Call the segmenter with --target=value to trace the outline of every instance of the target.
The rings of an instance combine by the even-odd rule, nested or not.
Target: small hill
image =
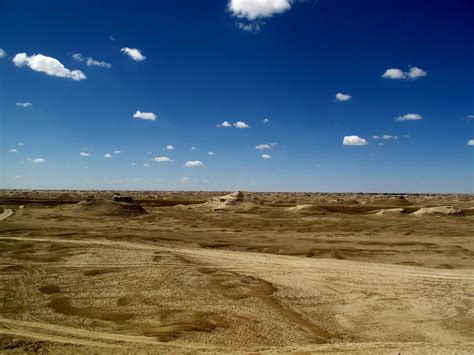
[[[237,191],[223,196],[211,198],[212,199],[199,206],[203,208],[208,208],[214,211],[249,211],[253,209],[261,207],[264,203],[251,193],[241,191]]]
[[[460,209],[454,207],[448,206],[438,206],[440,207],[421,208],[418,210],[412,213],[412,215],[419,217],[434,216],[464,216],[464,212]]]
[[[375,213],[378,216],[399,216],[405,214],[406,214],[406,210],[402,208],[392,208],[394,209],[389,209],[381,210]]]
[[[372,205],[393,206],[408,206],[413,204],[403,196],[401,195],[396,195],[394,196],[377,196],[364,201],[362,202],[365,204]]]
[[[87,199],[71,206],[67,209],[79,214],[95,216],[111,216],[132,217],[148,213],[145,209],[137,203],[130,197],[120,196],[115,196],[111,199],[113,200],[97,199],[90,195]]]

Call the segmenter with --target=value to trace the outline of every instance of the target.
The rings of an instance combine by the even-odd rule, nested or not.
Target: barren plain
[[[45,352],[62,354],[101,353],[292,352],[423,354],[430,353],[474,353],[474,197],[469,195],[290,193],[169,192],[59,191],[27,191],[13,190],[0,192],[0,350],[7,353]],[[118,193],[134,199],[113,198]]]

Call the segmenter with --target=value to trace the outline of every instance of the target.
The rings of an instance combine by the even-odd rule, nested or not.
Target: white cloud
[[[28,102],[18,102],[17,101],[16,106],[27,108],[32,106],[32,103]]]
[[[111,154],[107,153],[104,155],[104,158],[111,159],[109,158],[113,158],[113,156]]]
[[[407,120],[411,121],[416,120],[421,120],[423,117],[421,115],[413,113],[409,113],[395,118],[396,121],[403,121]]]
[[[467,118],[470,119],[474,119],[474,115],[468,115]]]
[[[403,138],[410,138],[411,136],[407,134],[403,135]]]
[[[194,146],[193,146],[189,149],[194,150],[198,149]]]
[[[77,61],[82,62],[85,60],[81,53],[74,53],[76,54],[72,54],[72,58]]]
[[[40,164],[45,162],[46,160],[43,158],[35,158],[37,159],[33,159],[32,162],[34,163],[38,163]]]
[[[267,154],[262,154],[261,157],[263,159],[268,159],[272,158],[271,155]]]
[[[353,97],[349,94],[337,93],[335,96],[337,101],[343,102],[348,101]]]
[[[79,70],[72,70],[68,69],[57,59],[39,54],[29,56],[25,53],[17,53],[13,59],[13,63],[18,67],[27,66],[33,70],[38,72],[42,72],[48,75],[53,76],[64,78],[69,78],[76,81],[86,79],[86,76]]]
[[[21,142],[16,145],[20,146],[24,146],[24,143]]]
[[[467,143],[467,145],[472,146],[474,146],[474,139],[470,139]]]
[[[157,162],[169,162],[173,161],[168,157],[164,156],[160,157],[155,157],[153,160]]]
[[[416,67],[410,67],[410,68],[407,73],[397,68],[394,68],[388,69],[383,73],[382,78],[392,79],[399,80],[409,80],[409,79],[413,80],[422,77],[427,76],[427,72],[420,68]]]
[[[213,156],[216,154],[214,152],[210,151],[208,153],[209,156]]]
[[[123,151],[119,150],[116,150],[115,149],[114,154],[119,154]]]
[[[80,152],[80,154],[79,152],[80,156],[89,157],[91,154],[84,152]]]
[[[2,58],[6,56],[6,52],[1,48],[0,49],[0,58]]]
[[[267,150],[271,149],[277,145],[277,143],[267,143],[265,144],[260,144],[254,147],[255,149],[262,150]]]
[[[132,166],[136,166],[137,164],[134,162],[131,163]]]
[[[262,123],[266,124],[271,121],[267,118],[266,118],[262,120]]]
[[[11,149],[7,152],[12,153],[16,153],[19,151],[15,149]]]
[[[202,162],[198,160],[193,160],[195,161],[187,161],[184,166],[187,167],[205,167],[205,166]]]
[[[134,113],[133,118],[145,120],[149,120],[153,121],[157,119],[157,115],[151,112],[142,112],[138,110],[137,110],[135,114]]]
[[[395,136],[385,134],[381,136],[377,135],[372,136],[373,139],[381,139],[386,140],[395,139],[399,139],[397,138],[399,137]]]
[[[190,178],[188,177],[184,177],[180,179],[180,183],[183,184],[187,184],[190,180]]]
[[[141,53],[142,52],[138,49],[125,47],[121,49],[121,52],[127,55],[132,59],[135,61],[142,61],[147,58]]]
[[[176,148],[172,145],[167,145],[165,149],[168,150],[173,150]]]
[[[227,121],[223,121],[222,123],[217,125],[217,127],[224,127],[224,128],[228,127],[232,127],[232,125]]]
[[[406,77],[405,73],[401,70],[396,68],[390,68],[392,69],[388,69],[383,73],[382,78],[393,79],[405,79]]]
[[[293,2],[293,0],[256,0],[252,1],[246,0],[230,0],[228,4],[228,9],[233,16],[240,18],[244,18],[248,20],[254,20],[259,18],[270,17],[276,14],[282,13],[290,9]]]
[[[366,145],[368,144],[367,140],[363,138],[356,135],[351,135],[353,136],[344,136],[343,141],[343,145],[361,146]]]
[[[146,163],[142,165],[146,168],[149,168],[150,166],[150,165]]]
[[[237,22],[236,24],[237,28],[238,28],[244,31],[252,33],[257,33],[261,31],[261,28],[260,23],[256,22],[252,22],[248,23]]]
[[[238,121],[233,125],[237,128],[242,129],[250,128],[250,126],[244,122],[242,121]]]
[[[87,63],[86,61],[87,66],[93,66],[102,67],[110,69],[112,65],[110,63],[103,61],[98,61],[92,58],[92,57],[88,57],[90,58],[87,58]]]
[[[410,67],[409,71],[405,74],[411,79],[416,79],[422,77],[427,76],[427,72],[420,68],[416,67]]]

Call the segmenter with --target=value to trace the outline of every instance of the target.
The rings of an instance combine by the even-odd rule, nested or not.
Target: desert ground
[[[64,354],[90,353],[121,354],[129,353],[268,352],[387,354],[474,354],[474,195],[301,193],[82,191],[40,191],[2,190],[0,194],[0,351],[8,353],[42,352]]]

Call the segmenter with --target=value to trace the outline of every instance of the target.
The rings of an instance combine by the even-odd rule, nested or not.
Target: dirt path
[[[467,353],[474,350],[470,330],[474,328],[473,305],[469,295],[474,293],[474,270],[442,270],[385,264],[380,264],[330,259],[320,259],[208,249],[173,248],[130,242],[111,241],[106,239],[88,239],[0,237],[1,240],[72,244],[84,247],[101,247],[117,249],[117,255],[129,255],[138,250],[151,253],[163,252],[179,256],[189,263],[190,268],[204,267],[210,279],[217,275],[212,287],[220,287],[218,278],[227,273],[237,281],[244,277],[258,286],[258,298],[298,327],[307,329],[322,340],[326,340],[333,334],[344,334],[356,340],[351,344],[353,351],[365,346],[377,348],[384,341],[390,342],[391,346],[384,349],[396,349],[398,344],[417,343],[421,352],[438,343],[438,349],[448,349],[451,345],[458,351]],[[153,337],[91,331],[78,328],[55,325],[41,322],[0,318],[0,333],[53,342],[105,348],[130,347],[134,344],[142,346],[171,347],[190,350],[216,350],[220,348],[207,344],[175,342],[171,343],[160,342]],[[28,263],[32,266],[47,264],[49,268],[78,267],[111,267],[115,268],[156,266],[150,262],[130,263],[117,258],[117,262],[91,263]],[[286,349],[291,351],[302,350],[344,349],[350,345],[334,344],[317,345],[307,347]]]

